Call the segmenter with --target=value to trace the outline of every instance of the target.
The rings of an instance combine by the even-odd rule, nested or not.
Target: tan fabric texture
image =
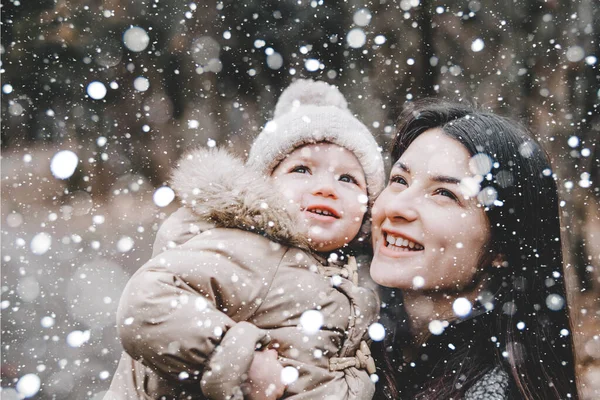
[[[306,240],[293,231],[295,224],[266,180],[223,151],[194,151],[183,159],[173,177],[173,186],[184,205],[164,222],[157,235],[153,257],[132,276],[123,293],[118,310],[118,331],[125,351],[122,356],[106,399],[239,399],[256,348],[267,346],[277,349],[282,365],[298,368],[299,378],[287,387],[284,398],[297,399],[372,399],[374,386],[366,370],[352,367],[339,371],[330,371],[329,360],[334,357],[355,357],[370,325],[378,320],[379,301],[372,290],[359,287],[344,276],[340,262],[340,279],[333,279],[322,267],[337,267],[305,249]],[[325,323],[317,333],[307,333],[301,328],[300,317],[307,310],[319,310]]]

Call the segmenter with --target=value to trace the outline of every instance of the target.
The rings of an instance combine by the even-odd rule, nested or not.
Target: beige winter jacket
[[[350,279],[357,273],[342,265],[327,265],[324,259],[311,253],[279,199],[264,179],[244,166],[242,162],[219,150],[197,150],[182,159],[173,177],[173,186],[184,206],[165,221],[157,235],[153,257],[132,276],[121,297],[118,314],[118,331],[125,351],[122,356],[106,399],[241,399],[247,372],[256,348],[266,345],[277,349],[282,365],[297,368],[298,379],[287,386],[284,398],[299,399],[372,399],[374,386],[366,369],[372,362],[364,343],[368,327],[378,319],[379,304],[375,294],[369,289],[359,287]],[[324,323],[316,333],[307,332],[300,321],[302,314],[310,310],[318,310]]]

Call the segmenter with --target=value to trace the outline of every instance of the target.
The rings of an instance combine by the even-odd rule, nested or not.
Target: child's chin
[[[311,241],[311,247],[314,251],[321,252],[332,252],[341,248],[344,246],[344,243],[338,244],[334,243],[330,240],[321,239],[313,237],[310,237]]]

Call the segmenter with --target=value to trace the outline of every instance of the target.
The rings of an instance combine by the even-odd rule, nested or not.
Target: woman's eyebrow
[[[410,174],[410,169],[407,165],[400,161],[399,161],[394,164],[394,167],[397,167]]]
[[[456,184],[460,184],[461,183],[461,179],[460,179],[453,177],[441,175],[435,175],[430,178],[432,181],[442,183]]]
[[[440,183],[459,184],[460,184],[461,180],[457,178],[449,176],[441,175],[434,175],[429,178],[432,181]],[[394,164],[394,167],[396,167],[403,170],[404,171],[409,174],[411,173],[409,166],[404,163],[400,161],[399,161]]]

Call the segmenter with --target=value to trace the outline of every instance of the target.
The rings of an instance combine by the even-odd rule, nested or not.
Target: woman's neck
[[[479,287],[467,292],[450,293],[433,291],[428,292],[408,290],[403,292],[404,305],[409,317],[413,342],[417,347],[425,343],[435,330],[441,327],[436,324],[430,327],[432,321],[440,321],[442,327],[447,323],[452,323],[458,319],[453,310],[453,305],[456,299],[461,298],[466,298],[473,305],[479,292]]]

